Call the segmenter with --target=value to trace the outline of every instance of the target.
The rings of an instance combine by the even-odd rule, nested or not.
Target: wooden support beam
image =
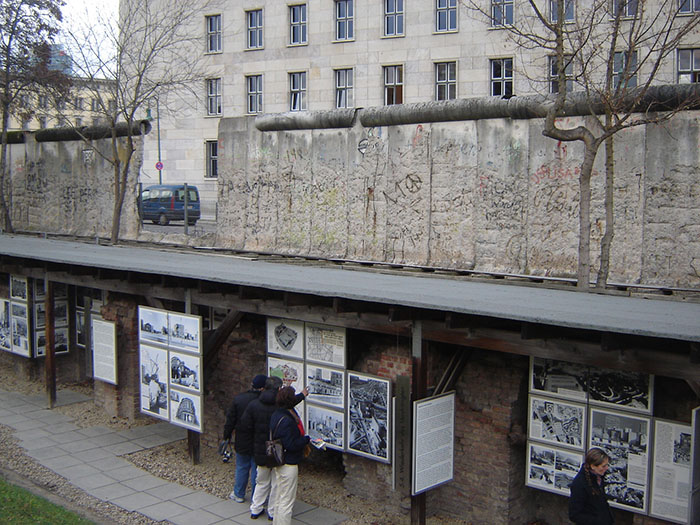
[[[700,381],[692,380],[689,379],[685,381],[687,382],[687,383],[694,392],[697,397],[700,398]]]
[[[524,322],[521,325],[521,338],[524,340],[543,339],[547,339],[547,332],[548,328],[546,326],[539,324]]]
[[[470,356],[471,352],[468,350],[461,350],[457,349],[453,354],[447,367],[439,380],[433,393],[435,396],[440,395],[453,389],[455,384],[462,372]]]
[[[283,304],[287,307],[294,307],[301,306],[312,307],[318,304],[319,300],[318,297],[288,292],[283,292]]]
[[[700,343],[692,342],[691,342],[689,346],[690,346],[690,362],[694,364],[696,364],[700,363]]]
[[[469,317],[459,313],[447,312],[445,315],[445,326],[448,330],[463,329],[469,329],[474,328],[476,324],[473,319]]]
[[[603,333],[601,337],[601,348],[604,352],[608,352],[622,349],[623,347],[622,341],[620,337],[615,334],[607,333]]]
[[[56,400],[56,373],[55,350],[55,327],[54,304],[54,283],[47,279],[45,283],[45,357],[44,361],[47,399],[47,403],[49,410],[54,407]]]
[[[222,344],[226,341],[233,330],[245,314],[238,310],[230,310],[221,324],[203,343],[203,357],[204,379],[209,374],[219,350]]]
[[[390,323],[405,321],[414,321],[416,312],[410,309],[397,307],[390,307],[388,310],[388,319]]]

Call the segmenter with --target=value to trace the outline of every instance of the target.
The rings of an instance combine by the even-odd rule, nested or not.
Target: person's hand
[[[304,387],[302,391],[303,394],[305,398],[308,397],[309,393],[308,387]]]

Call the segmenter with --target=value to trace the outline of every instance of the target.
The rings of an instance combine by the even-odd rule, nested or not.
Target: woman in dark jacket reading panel
[[[608,504],[605,489],[604,476],[609,467],[609,455],[600,448],[594,447],[587,452],[581,469],[570,485],[569,518],[577,525],[614,525],[614,519]]]
[[[270,422],[270,427],[273,439],[281,439],[284,450],[284,464],[274,468],[273,473],[275,478],[276,492],[274,506],[274,518],[273,525],[290,525],[292,520],[292,513],[297,491],[298,471],[298,464],[304,456],[304,450],[310,440],[309,436],[305,434],[303,423],[293,407],[298,403],[293,386],[280,388],[276,398],[277,409],[272,415]]]

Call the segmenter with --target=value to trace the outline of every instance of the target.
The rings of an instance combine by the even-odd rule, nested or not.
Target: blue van
[[[155,224],[168,225],[170,221],[175,220],[184,221],[185,185],[154,185],[143,189],[140,197],[139,208],[142,220],[150,220]],[[200,201],[197,187],[187,185],[187,198],[188,204],[187,213],[188,225],[194,225],[200,217]]]

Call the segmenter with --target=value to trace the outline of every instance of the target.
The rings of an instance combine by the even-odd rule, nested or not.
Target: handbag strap
[[[273,440],[274,438],[273,436],[276,432],[281,422],[282,418],[280,418],[277,423],[275,427],[274,431],[270,430],[270,440]]]

